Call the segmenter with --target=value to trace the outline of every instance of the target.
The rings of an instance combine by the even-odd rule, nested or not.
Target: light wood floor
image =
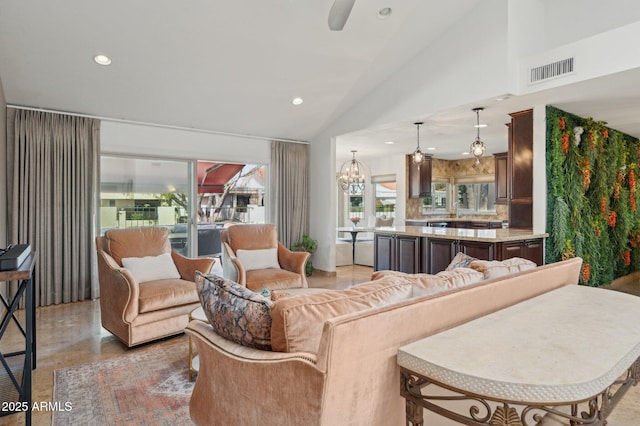
[[[145,345],[129,350],[101,327],[99,301],[86,301],[76,303],[38,308],[36,313],[37,335],[37,367],[33,374],[33,402],[52,402],[54,370],[118,356],[127,352],[143,349]],[[310,287],[318,287],[342,289],[357,283],[368,281],[373,268],[360,266],[345,266],[337,268],[336,276],[323,276],[315,273],[309,280]],[[631,390],[617,407],[609,421],[610,426],[634,426],[640,424],[640,386]],[[15,326],[11,323],[0,345],[0,350],[4,353],[20,349],[24,342]],[[624,291],[640,295],[640,279],[623,281],[618,286]],[[15,414],[7,417],[0,417],[0,425],[24,425],[24,414]],[[49,425],[51,421],[51,412],[33,412],[33,425]],[[174,343],[176,339],[184,341],[186,346],[188,340],[184,334],[167,340]],[[23,312],[19,312],[18,317],[24,322]],[[156,342],[152,345],[163,344],[166,342]]]

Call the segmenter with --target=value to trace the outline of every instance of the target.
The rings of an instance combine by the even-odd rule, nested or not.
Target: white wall
[[[636,0],[617,0],[613,1],[593,0],[538,0],[544,7],[544,32],[543,36],[546,48],[550,49],[567,44],[638,21],[640,17],[640,3]],[[517,3],[528,2],[532,0],[518,0]]]
[[[360,102],[311,140],[312,179],[310,235],[319,241],[318,251],[314,255],[314,266],[320,270],[335,271],[335,242],[337,185],[335,179],[336,164],[335,153],[335,137],[345,133],[391,122],[425,116],[431,113],[466,104],[508,92],[507,0],[484,0],[475,9],[445,32],[442,37],[426,48],[396,73],[369,94]],[[404,168],[396,176],[399,184],[398,193],[404,194],[405,173]],[[401,217],[398,213],[398,220],[404,220],[404,210]]]
[[[129,154],[150,157],[162,157],[172,159],[201,160],[242,163],[270,164],[270,141],[252,138],[195,131],[120,122],[103,121],[101,125],[101,149],[102,153]]]

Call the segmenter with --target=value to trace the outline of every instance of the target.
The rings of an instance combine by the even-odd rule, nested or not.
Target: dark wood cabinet
[[[458,251],[463,252],[463,253],[475,258],[485,260],[496,260],[496,256],[495,243],[481,242],[475,241],[471,241],[459,240]]]
[[[508,204],[508,164],[507,166],[508,158],[508,152],[494,154],[495,170],[495,191],[496,195],[495,204]]]
[[[425,159],[419,167],[413,163],[411,155],[407,155],[406,158],[408,180],[407,185],[409,198],[422,198],[431,196],[432,166],[432,160],[431,156],[425,156]]]
[[[426,273],[433,274],[445,270],[448,265],[450,264],[458,250],[458,240],[428,238],[426,244],[427,248],[426,259]]]
[[[417,236],[398,235],[388,234],[376,234],[374,244],[374,270],[393,270],[408,273],[417,273],[421,272],[420,242],[421,238]]]
[[[509,139],[508,144],[509,148],[508,165],[509,185],[508,198],[510,227],[515,228],[531,229],[533,224],[533,109],[510,114],[512,118],[509,128]]]
[[[500,243],[501,247],[500,252],[500,260],[503,260],[515,257],[525,258],[532,261],[538,265],[544,265],[543,239],[530,239],[528,240],[523,240],[506,242]]]

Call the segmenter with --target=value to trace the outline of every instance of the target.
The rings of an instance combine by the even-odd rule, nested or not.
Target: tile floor
[[[53,370],[117,356],[123,353],[141,348],[128,349],[100,326],[99,301],[85,301],[76,303],[39,308],[36,313],[37,333],[37,367],[33,374],[33,402],[46,402],[51,401],[53,389]],[[324,276],[317,273],[309,279],[310,287],[320,287],[342,289],[369,279],[373,268],[361,266],[344,266],[337,268],[336,276]],[[620,403],[609,420],[609,426],[634,426],[640,424],[640,385],[630,391]],[[12,323],[0,345],[0,351],[5,353],[12,350],[19,350],[21,342],[17,328]],[[613,283],[612,288],[640,295],[640,278]],[[15,414],[7,417],[0,417],[0,425],[24,425],[24,414]],[[51,421],[51,412],[33,412],[33,425],[48,425]],[[187,345],[187,336],[182,335],[170,339],[182,339]],[[162,341],[151,344],[162,344]]]

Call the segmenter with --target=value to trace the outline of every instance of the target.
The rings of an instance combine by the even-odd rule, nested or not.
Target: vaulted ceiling
[[[106,118],[279,139],[308,140],[370,92],[481,2],[477,0],[357,0],[343,31],[331,32],[326,22],[333,0],[174,1],[170,0],[106,1],[67,0],[63,2],[18,0],[0,2],[0,76],[8,104],[91,115]],[[530,107],[541,99],[574,113],[607,121],[612,127],[640,137],[640,74],[632,71],[501,102],[489,98],[425,117],[422,138],[425,147],[433,145],[441,158],[459,158],[475,136],[473,106],[487,107],[480,117],[491,125],[480,131],[491,152],[506,151],[506,134],[503,125],[509,113]],[[340,152],[366,145],[369,156],[409,152],[415,148],[415,128],[410,119],[339,137]],[[110,55],[113,64],[100,67],[92,60],[96,54]],[[392,7],[392,14],[383,20],[377,14],[384,7]],[[303,104],[295,107],[291,102],[294,97],[303,97]]]

